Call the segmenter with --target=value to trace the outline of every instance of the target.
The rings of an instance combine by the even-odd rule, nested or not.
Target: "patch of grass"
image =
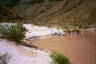
[[[10,24],[12,25],[6,24],[0,25],[0,33],[3,35],[1,36],[8,39],[9,40],[17,42],[15,43],[20,43],[23,38],[25,37],[25,34],[26,30],[24,26],[23,28],[23,24],[19,23],[15,23],[17,24]]]
[[[52,60],[52,64],[72,64],[67,57],[66,57],[62,54],[56,53],[52,53],[51,56]]]

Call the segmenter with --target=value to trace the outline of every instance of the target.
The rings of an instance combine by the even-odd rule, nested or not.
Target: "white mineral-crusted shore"
[[[33,36],[39,37],[37,36],[45,36],[54,34],[61,35],[59,34],[64,35],[65,35],[65,31],[64,33],[62,29],[52,28],[45,27],[30,25],[32,24],[24,24],[24,26],[28,31],[26,33],[26,38],[29,38]]]
[[[1,56],[7,53],[9,57],[10,56],[9,60],[8,58],[8,64],[49,64],[51,61],[50,54],[51,52],[44,50],[38,50],[34,48],[30,48],[22,46],[17,46],[13,43],[15,42],[7,41],[9,40],[0,39],[0,56]]]
[[[23,25],[27,30],[27,31],[25,35],[25,39],[31,39],[31,38],[43,36],[51,35],[55,34],[53,35],[65,35],[66,33],[62,30],[64,29],[51,28],[46,27],[42,26],[38,26],[30,24],[23,24]],[[16,23],[0,23],[4,26],[4,24],[6,24],[11,25]]]

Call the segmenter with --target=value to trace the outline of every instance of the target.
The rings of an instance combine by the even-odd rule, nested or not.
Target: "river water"
[[[73,64],[96,64],[96,33],[94,32],[84,32],[86,31],[82,32],[83,33],[78,35],[76,34],[72,34],[64,36],[66,37],[54,36],[46,36],[46,38],[43,38],[36,40],[31,41],[34,45],[40,47],[38,48],[46,49],[51,51],[60,53],[65,54],[63,55],[69,57],[69,58],[72,63]]]

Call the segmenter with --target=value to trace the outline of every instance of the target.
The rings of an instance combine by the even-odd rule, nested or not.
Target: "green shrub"
[[[9,39],[7,40],[15,41],[17,43],[21,42],[21,41],[25,36],[26,29],[22,26],[24,25],[20,23],[15,23],[17,24],[12,25],[14,24],[9,25],[9,24],[0,25],[0,32],[3,36],[2,37]]]
[[[71,64],[68,58],[62,55],[63,54],[56,53],[58,54],[54,53],[52,55],[51,53],[52,63],[53,64]]]

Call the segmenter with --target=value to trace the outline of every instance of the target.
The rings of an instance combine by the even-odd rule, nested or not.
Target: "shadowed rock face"
[[[1,3],[8,6],[13,6],[11,7],[15,6],[19,1],[20,3],[20,0],[0,0],[0,4]]]

